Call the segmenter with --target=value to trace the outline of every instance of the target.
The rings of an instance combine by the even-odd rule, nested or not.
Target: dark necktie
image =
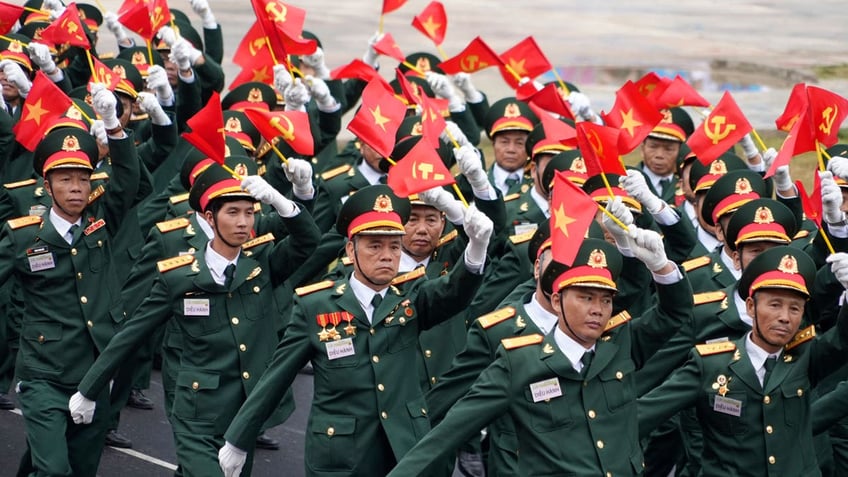
[[[225,269],[224,274],[225,283],[224,284],[225,288],[229,288],[233,281],[234,276],[236,267],[235,264],[230,263]]]
[[[520,180],[516,175],[509,175],[505,181],[505,185],[506,185],[508,189],[510,189],[521,181]]]
[[[582,367],[580,375],[585,377],[587,375],[589,367],[594,357],[594,351],[586,351],[581,358]]]
[[[671,186],[671,179],[669,178],[664,178],[659,181],[659,184],[661,189],[662,190],[658,191],[660,195],[667,194],[668,191]]]
[[[380,184],[386,184],[387,182],[387,175],[385,174],[383,175],[381,175],[378,180]]]
[[[69,228],[67,234],[70,238],[69,243],[73,243],[73,242],[75,235],[76,230],[80,227],[78,226],[80,225],[74,224]]]
[[[383,299],[383,298],[379,293],[375,293],[372,298],[371,300],[371,304],[373,308],[373,311],[377,311],[376,310],[380,305]]]
[[[777,361],[777,357],[771,356],[765,360],[764,365],[765,371],[763,379],[763,386],[765,389],[769,377]]]

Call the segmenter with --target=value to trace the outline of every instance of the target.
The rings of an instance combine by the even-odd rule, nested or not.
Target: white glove
[[[61,16],[65,12],[65,7],[60,0],[44,0],[42,6],[43,9],[47,9],[50,13],[50,21],[55,20]]]
[[[473,85],[470,74],[464,72],[460,72],[453,75],[451,78],[455,86],[464,94],[466,102],[475,104],[483,101],[484,97],[482,93]]]
[[[837,156],[833,156],[829,161],[827,165],[827,170],[831,172],[835,176],[844,179],[848,178],[848,158]]]
[[[746,134],[740,142],[746,158],[751,159],[760,154],[752,138],[750,133]]]
[[[449,100],[449,110],[453,112],[461,112],[464,108],[464,104],[462,100],[453,89],[450,82],[446,76],[441,74],[430,71],[426,72],[426,80],[437,97]]]
[[[631,238],[630,245],[631,250],[637,259],[644,263],[647,268],[653,272],[657,272],[666,266],[669,262],[665,252],[664,245],[661,237],[657,232],[640,228],[631,225],[630,230]]]
[[[367,64],[374,67],[376,70],[379,66],[378,59],[379,55],[373,47],[384,37],[384,33],[377,32],[368,39],[368,47],[362,59]]]
[[[588,121],[594,120],[595,114],[591,107],[591,103],[587,95],[579,92],[573,91],[569,93],[569,94],[567,99],[573,112],[581,119]]]
[[[95,112],[102,120],[107,130],[115,129],[121,126],[117,116],[116,106],[117,100],[114,94],[110,91],[101,83],[92,83],[90,89],[92,100],[92,106]]]
[[[191,9],[202,19],[203,28],[208,29],[217,29],[217,23],[207,0],[190,0]]]
[[[148,114],[151,120],[152,124],[159,126],[167,126],[171,124],[171,120],[164,111],[161,105],[154,94],[147,92],[140,92],[136,101],[142,111]]]
[[[632,197],[644,205],[647,210],[652,214],[656,214],[660,212],[665,205],[664,201],[651,192],[642,173],[632,169],[627,171],[627,175],[620,177],[619,185]]]
[[[794,190],[794,184],[790,174],[789,165],[784,165],[779,167],[775,171],[774,176],[774,180],[775,186],[778,191],[790,190]]]
[[[467,138],[463,132],[455,122],[449,120],[445,120],[446,125],[445,130],[440,135],[440,139],[446,144],[453,145],[452,137],[458,143],[460,147],[470,144]]]
[[[247,176],[242,179],[241,187],[257,200],[271,206],[283,217],[293,217],[299,210],[295,204],[289,199],[285,197],[278,191],[269,184],[260,176]]]
[[[22,98],[26,98],[28,95],[32,85],[26,74],[20,65],[9,60],[4,60],[2,63],[2,67],[7,81],[17,87]]]
[[[463,225],[465,211],[461,202],[455,199],[451,194],[441,187],[434,187],[434,188],[424,191],[418,193],[419,198],[425,203],[445,213],[446,218],[452,223],[456,225]]]
[[[278,64],[273,67],[273,75],[274,73],[273,83],[274,89],[282,95],[288,87],[292,84],[292,76],[289,71],[284,64]]]
[[[339,102],[332,96],[326,82],[319,78],[307,75],[304,80],[311,94],[311,97],[315,99],[319,111],[327,113],[331,113],[339,110],[341,106]]]
[[[146,85],[148,89],[154,92],[159,103],[166,106],[170,106],[174,104],[174,97],[173,90],[168,79],[166,70],[161,66],[157,65],[153,65],[148,68],[148,75],[146,79]]]
[[[202,54],[200,51],[195,48],[184,38],[178,38],[172,46],[170,56],[171,61],[177,64],[180,70],[188,70],[197,60]]]
[[[108,146],[108,139],[105,126],[102,120],[97,119],[92,121],[90,128],[90,133],[97,141],[101,146]]]
[[[247,457],[247,452],[240,449],[227,442],[220,450],[218,454],[219,464],[225,477],[239,477]]]
[[[78,391],[69,398],[69,408],[70,414],[75,424],[89,424],[92,422],[96,406],[96,402],[87,398]]]
[[[604,227],[611,235],[620,251],[626,251],[631,247],[630,242],[629,229],[623,229],[606,214],[602,215],[602,223]],[[608,202],[605,208],[610,214],[614,216],[625,225],[629,227],[633,224],[633,217],[631,212],[623,203],[621,197],[615,196],[613,200]],[[632,252],[628,252],[626,256],[631,256]]]
[[[479,151],[471,145],[465,145],[453,151],[455,157],[460,170],[475,191],[486,191],[490,186],[486,173],[483,169],[482,162],[480,159]]]
[[[161,28],[158,32],[157,35],[164,43],[170,47],[176,42],[177,38],[175,31],[171,27],[166,25]]]
[[[4,111],[8,111],[6,102],[5,101],[1,93],[0,96],[0,109],[2,109]]]
[[[46,75],[50,76],[54,74],[57,68],[50,52],[48,46],[33,41],[27,46],[32,62],[36,64]]]
[[[292,183],[294,195],[299,198],[307,200],[311,200],[314,194],[314,189],[312,183],[312,176],[313,170],[311,164],[306,160],[295,158],[289,158],[287,165],[284,165],[283,170],[287,179]]]
[[[107,11],[103,16],[103,21],[107,28],[115,37],[118,43],[124,44],[128,41],[128,37],[123,25],[119,22],[117,14],[111,11]]]
[[[526,76],[524,76],[520,78],[519,82],[519,86],[522,86],[532,81],[534,87],[536,91],[541,91],[544,87],[544,85],[540,82],[536,80],[530,80],[532,79]]]
[[[841,209],[843,198],[841,189],[834,180],[832,173],[828,171],[820,172],[821,182],[821,195],[823,208],[822,215],[825,222],[829,224],[836,224],[846,220],[846,215]]]
[[[283,92],[285,99],[285,111],[306,111],[305,105],[310,99],[310,94],[308,88],[303,83],[300,78],[296,78],[292,84]]]
[[[493,228],[493,223],[491,219],[483,213],[476,209],[476,205],[472,204],[465,212],[463,228],[469,240],[465,253],[465,257],[468,262],[473,265],[480,265],[485,264],[486,254]]]
[[[301,61],[308,66],[310,66],[315,72],[315,76],[324,80],[330,79],[330,71],[326,65],[324,53],[321,47],[318,47],[314,53],[309,55],[305,55],[301,57]]]
[[[775,149],[770,147],[765,151],[762,154],[763,161],[764,165],[764,170],[769,170],[772,164],[778,153]]]

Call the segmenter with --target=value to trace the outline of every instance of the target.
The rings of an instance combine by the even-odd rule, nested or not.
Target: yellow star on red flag
[[[41,125],[41,120],[44,115],[50,110],[42,108],[42,99],[38,99],[34,104],[24,104],[25,108],[25,114],[24,121],[34,120],[37,125]]]

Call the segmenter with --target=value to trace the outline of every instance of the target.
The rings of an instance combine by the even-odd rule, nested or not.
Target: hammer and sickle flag
[[[67,95],[39,69],[33,81],[30,92],[23,104],[23,109],[20,120],[14,125],[13,130],[16,140],[29,151],[33,151],[53,122],[64,114],[73,103]]]
[[[687,140],[687,144],[702,164],[708,165],[722,154],[729,150],[747,134],[752,131],[752,127],[732,97],[729,92],[725,92],[720,101],[703,122]]]
[[[603,173],[625,175],[626,171],[619,157],[618,148],[618,141],[619,131],[614,128],[595,124],[588,121],[583,121],[576,124],[577,136],[577,142],[585,160],[588,177]]]
[[[453,57],[445,60],[438,65],[446,74],[454,74],[462,72],[469,73],[473,73],[492,66],[502,66],[502,61],[498,55],[478,36],[473,39],[460,53]]]
[[[830,147],[839,142],[838,134],[841,125],[848,114],[848,100],[841,96],[828,90],[813,86],[808,86],[807,90],[810,112],[809,118],[813,124],[816,140],[826,147]]]
[[[594,219],[598,206],[591,197],[580,188],[571,182],[562,171],[557,171],[554,180],[551,203],[551,216],[550,220],[553,260],[570,266],[576,256],[585,235]]]
[[[314,139],[311,132],[308,113],[299,111],[266,111],[258,109],[248,108],[244,112],[266,141],[270,143],[277,137],[282,137],[298,155],[310,157],[314,154]]]
[[[171,21],[171,14],[166,0],[125,0],[118,11],[118,21],[128,29],[136,33],[144,39],[148,41],[152,40],[157,32]]]
[[[400,197],[404,197],[437,187],[455,183],[455,179],[442,161],[438,154],[428,141],[422,139],[400,160],[394,165],[390,167],[387,178],[387,185]]]
[[[806,88],[806,84],[802,83],[798,83],[793,86],[783,112],[775,121],[776,127],[780,130],[787,132],[791,131],[796,122],[807,109],[809,105]]]
[[[75,3],[71,3],[66,8],[64,12],[42,31],[41,38],[44,42],[57,46],[66,44],[87,49],[91,47],[82,24],[78,9]]]
[[[302,39],[303,26],[305,21],[306,10],[289,5],[278,0],[251,0],[252,7],[262,30],[267,38],[274,56],[281,63],[287,55],[306,55],[314,53],[318,43],[313,40],[306,40]]]

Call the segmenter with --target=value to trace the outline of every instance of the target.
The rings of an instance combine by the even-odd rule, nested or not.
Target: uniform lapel
[[[37,238],[51,245],[62,248],[70,248],[71,246],[66,242],[64,238],[60,236],[50,220],[49,215],[49,209],[43,217],[41,228],[37,234]]]
[[[791,371],[796,361],[793,357],[784,351],[783,356],[778,358],[776,363],[770,374],[768,380],[765,384],[765,394],[768,394],[775,390],[783,381]]]
[[[236,265],[236,268],[232,283],[230,285],[229,290],[235,290],[245,282],[247,278],[254,270],[259,269],[261,271],[259,262],[252,258],[248,257],[243,253],[241,253]]]
[[[737,350],[734,354],[733,360],[729,366],[730,370],[744,383],[753,390],[759,393],[762,389],[756,374],[745,347],[745,339],[743,338],[736,341],[737,346]]]
[[[595,355],[589,367],[586,377],[587,381],[592,379],[600,373],[614,358],[618,350],[618,345],[613,340],[603,341],[600,340],[596,342],[595,349]]]
[[[726,293],[727,307],[723,310],[719,311],[717,315],[718,319],[732,329],[743,331],[747,331],[751,328],[741,320],[739,311],[736,305],[735,295],[737,291],[735,285],[723,289]]]
[[[221,292],[222,287],[215,282],[211,275],[211,272],[205,261],[205,247],[195,252],[195,263],[192,265],[197,272],[193,282],[196,287],[207,292],[214,293]]]
[[[571,363],[562,351],[558,347],[553,337],[553,333],[550,333],[544,338],[540,353],[540,358],[556,375],[575,380],[581,380],[581,376],[574,369]]]
[[[336,287],[333,295],[336,302],[337,307],[341,308],[355,316],[355,319],[368,329],[372,326],[369,322],[363,309],[360,305],[354,293],[351,289],[346,280]]]
[[[198,223],[199,218],[198,214],[194,213],[189,216],[189,225],[184,229],[183,236],[187,243],[196,250],[201,250],[209,240],[207,236],[200,227]]]

